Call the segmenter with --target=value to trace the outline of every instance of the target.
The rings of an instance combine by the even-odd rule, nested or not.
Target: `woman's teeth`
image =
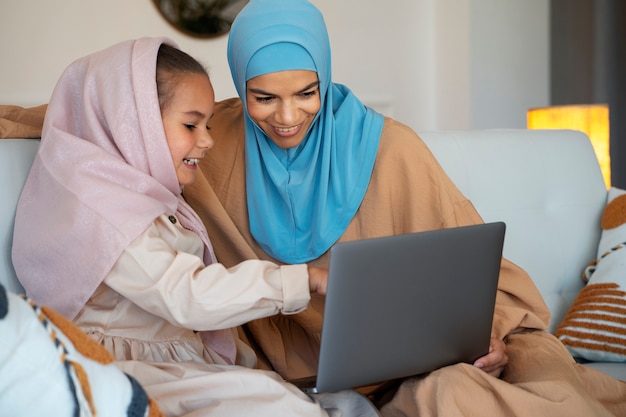
[[[199,163],[199,159],[195,158],[184,158],[183,161],[185,164],[190,165],[196,165]]]
[[[276,130],[281,133],[289,133],[294,131],[299,127],[297,126],[293,126],[295,127],[285,128],[278,128],[277,126]]]

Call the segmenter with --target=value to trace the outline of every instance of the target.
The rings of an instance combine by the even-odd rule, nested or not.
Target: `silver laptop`
[[[327,291],[317,376],[291,381],[308,393],[333,392],[426,373],[447,365],[462,362],[471,363],[488,352],[505,231],[504,222],[491,223],[341,243],[331,248]]]

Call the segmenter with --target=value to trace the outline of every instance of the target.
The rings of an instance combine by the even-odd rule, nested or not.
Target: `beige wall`
[[[525,127],[525,108],[547,105],[549,97],[548,15],[549,0],[394,0],[387,1],[361,0],[312,0],[325,14],[333,48],[334,80],[348,85],[367,103],[419,130],[482,128],[495,127]],[[126,39],[147,36],[166,36],[175,40],[182,48],[209,66],[218,99],[232,96],[235,92],[225,58],[226,37],[207,40],[193,39],[174,30],[161,18],[150,0],[54,0],[0,0],[0,57],[0,103],[28,106],[47,102],[59,75],[73,59]]]

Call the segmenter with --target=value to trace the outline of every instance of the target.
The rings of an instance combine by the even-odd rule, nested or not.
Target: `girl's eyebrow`
[[[314,81],[300,90],[295,93],[297,94],[302,93],[314,87],[318,87],[320,83],[319,81]],[[248,88],[248,92],[249,91],[255,94],[272,96],[273,94],[269,92],[267,92],[261,89],[255,88]]]
[[[192,110],[188,111],[185,111],[184,114],[190,116],[201,118],[205,117],[205,114],[197,110]]]

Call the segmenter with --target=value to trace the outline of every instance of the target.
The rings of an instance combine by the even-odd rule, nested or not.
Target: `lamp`
[[[608,105],[604,104],[592,104],[590,105],[574,105],[554,106],[529,109],[527,113],[527,127],[530,129],[569,129],[582,131],[589,137],[593,147],[600,166],[605,183],[608,189],[611,183],[610,158],[609,147],[609,112]]]

